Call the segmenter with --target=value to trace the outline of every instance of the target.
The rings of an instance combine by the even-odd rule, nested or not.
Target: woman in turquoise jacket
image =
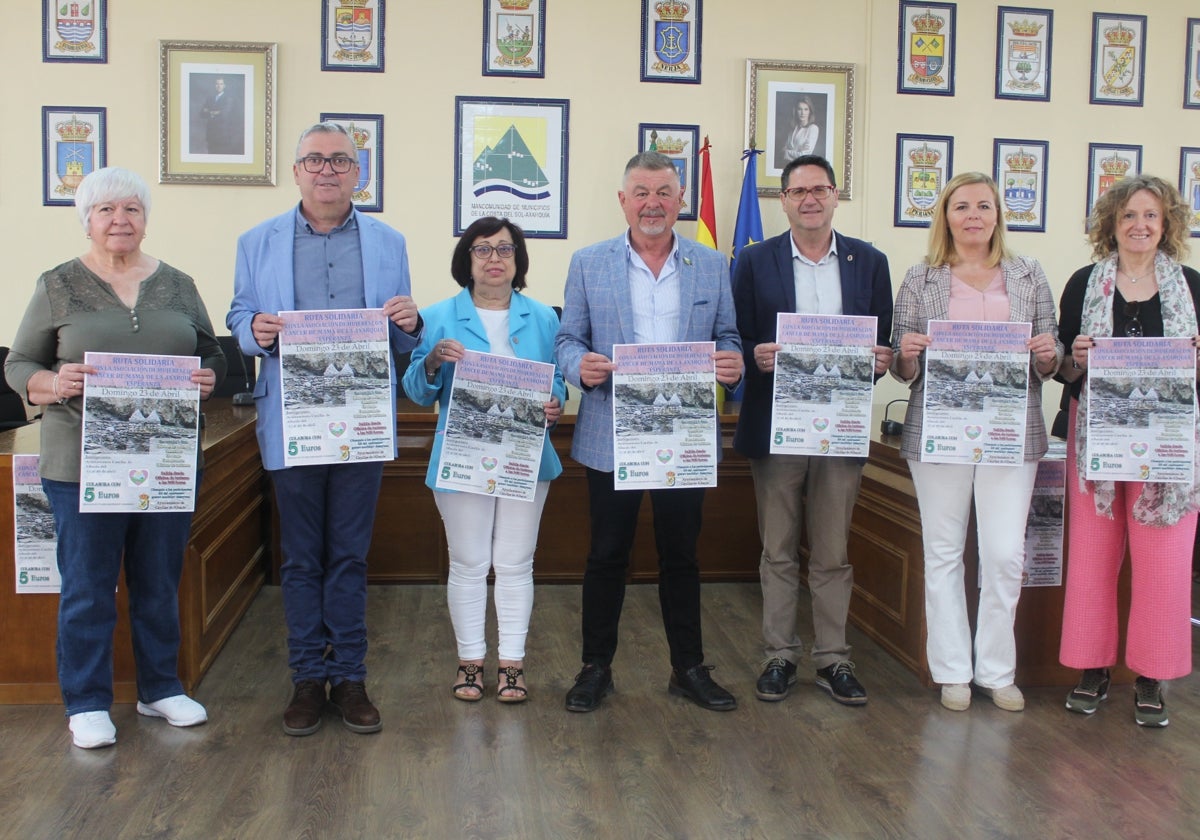
[[[487,572],[494,569],[499,663],[497,698],[500,702],[519,703],[527,698],[523,667],[525,641],[533,602],[533,558],[541,516],[551,480],[563,471],[547,434],[561,414],[567,386],[556,367],[551,399],[544,404],[546,433],[533,501],[440,489],[436,483],[455,365],[468,350],[548,363],[554,362],[554,341],[560,321],[552,308],[521,295],[529,262],[522,229],[505,219],[484,217],[471,224],[460,239],[452,257],[451,274],[463,291],[421,312],[426,328],[402,382],[411,400],[425,406],[438,400],[440,410],[426,483],[431,488],[446,530],[449,559],[447,598],[457,641],[459,661],[453,687],[454,696],[463,701],[479,701],[485,693],[480,677],[486,653]]]

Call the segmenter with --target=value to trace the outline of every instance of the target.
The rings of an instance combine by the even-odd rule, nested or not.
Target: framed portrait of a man
[[[273,185],[273,167],[275,88],[275,45],[259,43],[161,41],[160,50],[160,182],[210,184]]]

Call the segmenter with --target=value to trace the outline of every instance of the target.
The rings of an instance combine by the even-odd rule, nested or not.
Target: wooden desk
[[[263,490],[264,478],[254,432],[254,409],[233,407],[227,399],[214,399],[203,405],[207,425],[202,433],[206,464],[179,591],[182,639],[179,661],[180,676],[186,691],[192,691],[203,677],[265,579],[267,509]],[[0,704],[61,703],[57,677],[55,648],[58,596],[46,594],[15,594],[12,454],[37,454],[40,430],[36,424],[0,434],[0,640]],[[125,587],[122,581],[118,590],[119,612],[114,651],[114,691],[116,702],[134,702],[136,693]]]
[[[424,483],[430,456],[437,414],[432,407],[422,407],[401,399],[397,421],[400,457],[386,464],[368,560],[370,583],[444,583],[449,569],[444,527],[430,491]],[[719,467],[719,486],[706,492],[699,556],[703,581],[757,580],[760,551],[752,483],[747,460],[731,449],[737,414],[722,417],[723,460]],[[542,520],[534,567],[536,583],[581,583],[590,536],[586,469],[568,457],[578,404],[569,401],[565,415],[550,436],[564,467],[563,474],[552,483]],[[630,571],[631,582],[657,581],[657,554],[654,543],[651,507],[648,494],[643,500]],[[279,550],[275,542],[273,580],[278,581]]]

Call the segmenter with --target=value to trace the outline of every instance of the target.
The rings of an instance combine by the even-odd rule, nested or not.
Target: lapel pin
[[[688,266],[692,266],[692,262],[690,258],[684,256],[683,260],[684,264]]]

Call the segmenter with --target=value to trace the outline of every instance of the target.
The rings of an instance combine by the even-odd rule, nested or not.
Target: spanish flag
[[[710,144],[707,134],[704,140],[704,144],[699,151],[701,166],[701,178],[700,199],[698,211],[698,223],[696,241],[717,251],[715,210],[710,158]]]

